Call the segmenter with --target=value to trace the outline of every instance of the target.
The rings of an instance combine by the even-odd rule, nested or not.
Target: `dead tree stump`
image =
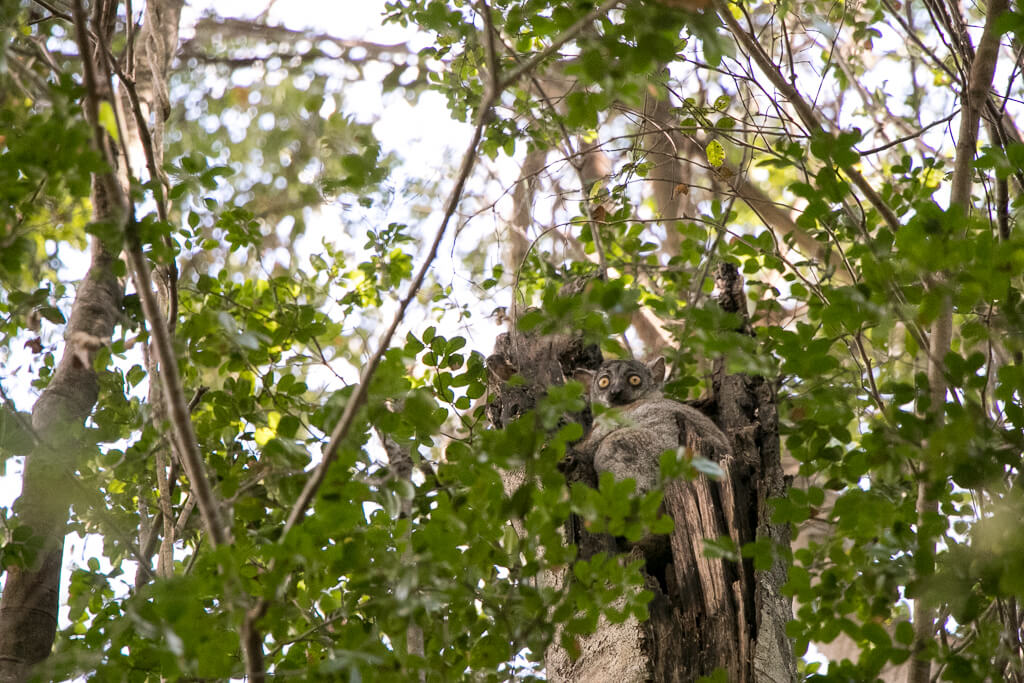
[[[792,617],[791,602],[782,595],[789,544],[789,527],[771,524],[771,499],[785,495],[786,485],[781,466],[776,402],[772,384],[765,378],[726,373],[723,360],[717,360],[712,375],[713,395],[698,406],[730,437],[733,452],[718,463],[724,475],[718,480],[702,475],[692,480],[671,480],[665,485],[663,509],[676,523],[669,540],[670,554],[646,565],[647,586],[654,594],[647,621],[628,620],[621,624],[600,623],[597,632],[580,643],[582,655],[574,661],[556,644],[549,648],[546,658],[548,680],[578,683],[597,681],[649,681],[687,683],[721,670],[732,683],[778,683],[795,680],[795,657],[784,627]],[[488,363],[492,376],[492,399],[487,412],[495,428],[500,428],[534,406],[549,386],[561,384],[579,368],[594,370],[603,362],[599,348],[571,334],[540,335],[511,331],[500,336]],[[769,539],[776,550],[771,568],[755,571],[753,560],[705,556],[704,539],[730,538],[737,549],[760,539]],[[739,316],[738,334],[750,334],[741,278],[735,267],[724,263],[716,272],[720,307]],[[579,520],[571,519],[565,537],[578,546],[581,559],[599,552],[621,552],[613,538],[588,533]],[[568,482],[597,486],[593,465],[570,449],[562,468]],[[591,427],[589,412],[576,417],[586,431]],[[513,386],[506,382],[515,373],[524,381]],[[518,486],[514,472],[509,474],[507,488]],[[556,584],[569,578],[561,576],[549,579]]]

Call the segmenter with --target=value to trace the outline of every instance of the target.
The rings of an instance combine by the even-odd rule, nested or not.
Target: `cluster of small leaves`
[[[406,232],[407,226],[397,223],[392,223],[382,230],[367,230],[367,240],[362,248],[372,250],[370,259],[359,264],[356,270],[348,275],[354,286],[340,301],[350,312],[354,307],[381,306],[383,294],[397,290],[398,286],[412,275],[412,257],[398,245],[412,243],[415,239]]]
[[[9,75],[0,74],[0,141],[4,164],[0,165],[0,221],[3,247],[0,251],[0,334],[5,343],[24,329],[37,334],[37,350],[47,342],[38,336],[42,319],[59,326],[65,322],[60,306],[65,287],[58,277],[60,261],[53,245],[67,243],[80,247],[84,245],[82,229],[88,219],[87,202],[90,173],[102,169],[102,162],[90,146],[90,136],[77,101],[82,91],[69,80],[49,84],[45,94],[52,108],[42,112],[25,99],[18,99]]]
[[[672,60],[681,45],[680,31],[684,29],[702,38],[711,63],[717,63],[726,45],[715,32],[719,24],[715,13],[690,14],[660,3],[632,3],[620,10],[598,18],[561,52],[579,56],[564,66],[564,75],[577,78],[577,85],[568,93],[546,91],[552,85],[527,78],[510,88],[508,118],[503,107],[495,111],[486,129],[480,149],[493,159],[500,150],[511,157],[518,141],[525,139],[542,149],[562,146],[565,131],[593,130],[614,103],[642,106],[648,77],[662,65]],[[404,24],[412,23],[435,34],[439,47],[430,49],[435,57],[452,57],[444,73],[430,75],[436,88],[447,94],[450,110],[457,120],[470,121],[490,78],[483,18],[469,6],[451,6],[437,0],[388,2],[389,20]],[[495,2],[490,9],[498,73],[504,74],[572,28],[594,5],[586,2],[565,3],[548,0],[526,0],[522,2]],[[556,52],[550,59],[553,63],[563,55]],[[520,125],[523,120],[534,121],[534,125]]]
[[[420,670],[437,679],[507,679],[519,654],[538,661],[560,625],[567,650],[604,615],[613,620],[645,614],[638,569],[602,554],[580,562],[558,532],[571,513],[594,529],[634,539],[670,524],[657,516],[658,495],[630,496],[628,482],[567,489],[558,464],[581,429],[567,417],[583,408],[579,385],[569,382],[501,431],[483,429],[487,371],[464,337],[438,333],[434,319],[411,325],[403,344],[388,350],[370,386],[370,396],[308,517],[285,537],[280,529],[352,391],[333,373],[362,364],[359,340],[411,273],[414,227],[388,220],[367,231],[362,263],[326,242],[308,275],[293,263],[263,273],[260,255],[279,236],[298,237],[322,190],[369,207],[387,181],[390,164],[370,126],[345,117],[329,63],[315,51],[251,62],[255,78],[238,80],[226,61],[211,79],[189,61],[176,74],[171,96],[185,116],[169,132],[171,225],[143,215],[139,228],[156,263],[178,258],[184,267],[175,339],[201,450],[236,543],[212,553],[180,481],[169,503],[182,520],[173,578],[128,587],[124,574],[153,518],[140,519],[139,508],[159,509],[153,455],[168,448],[165,418],[141,398],[151,379],[135,344],[146,339],[136,298],[128,297],[119,334],[99,355],[101,400],[81,440],[71,529],[102,534],[109,571],[91,560],[70,575],[69,623],[50,662],[52,676],[226,678],[240,673],[238,632],[251,598],[266,597],[267,664],[279,675],[410,680]],[[564,266],[550,253],[535,249],[518,275],[519,294],[539,307],[518,321],[526,331],[580,330],[610,354],[629,355],[630,324],[641,305],[673,325],[675,375],[667,390],[680,398],[702,393],[702,362],[725,356],[731,368],[778,378],[785,451],[799,467],[797,485],[773,506],[776,522],[827,526],[793,553],[787,590],[798,602],[788,633],[800,652],[843,635],[862,647],[860,659],[804,669],[817,680],[870,680],[909,658],[914,635],[907,601],[919,597],[940,608],[944,634],[926,649],[949,681],[998,679],[1011,652],[998,616],[1024,595],[1019,474],[1024,448],[1022,238],[999,239],[985,212],[939,208],[946,163],[939,155],[898,149],[881,157],[880,196],[902,223],[896,231],[871,207],[853,211],[849,169],[866,166],[860,129],[772,139],[758,162],[776,189],[802,202],[796,225],[822,246],[819,256],[792,262],[793,238],[735,226],[753,219],[743,208],[708,200],[689,219],[664,226],[680,244],[667,259],[661,250],[665,236],[640,220],[636,184],[651,168],[641,154],[627,160],[567,213],[582,252],[601,264]],[[52,330],[65,316],[59,254],[48,243],[83,247],[89,174],[98,171],[72,79],[54,80],[39,103],[12,96],[14,80],[0,67],[0,216],[5,227],[0,264],[0,315],[5,348],[29,329],[36,388],[45,387],[56,360]],[[564,147],[575,134],[592,139],[615,107],[642,108],[655,71],[676,59],[686,34],[700,39],[703,60],[714,66],[733,48],[717,32],[716,13],[688,14],[646,1],[602,17],[563,49],[564,73],[578,80],[556,107],[525,80],[509,92],[487,128],[482,153],[513,155],[521,142],[544,148]],[[418,57],[445,61],[429,78],[458,118],[468,118],[484,92],[487,64],[481,19],[472,3],[412,0],[388,3],[391,19],[430,31],[437,43]],[[593,3],[497,0],[490,18],[509,43],[496,51],[505,72],[535,54],[592,8]],[[720,181],[733,157],[739,93],[680,98],[680,131],[715,134],[699,147]],[[849,23],[851,69],[824,66],[844,89],[860,72],[886,18],[879,2],[800,8],[829,24]],[[734,335],[740,321],[706,305],[712,257],[732,262],[764,284],[751,283],[757,337]],[[948,298],[954,303],[956,338],[944,365],[949,386],[942,429],[935,429],[924,358],[927,330]],[[986,147],[973,170],[985,183],[1024,173],[1024,146]],[[25,416],[5,404],[0,415],[1,454],[23,454],[32,446]],[[3,511],[3,566],[30,563],[35,551],[25,529]],[[387,466],[379,440],[403,449],[420,469],[402,479]],[[775,551],[762,545],[739,549],[720,539],[707,547],[724,557],[752,556],[762,569]],[[668,454],[665,474],[714,474],[713,466]],[[794,12],[786,3],[748,6],[749,18]],[[27,35],[61,37],[60,21],[33,22]],[[592,278],[576,295],[556,295],[571,275]],[[938,513],[919,518],[919,485],[938,504]],[[405,647],[411,625],[426,636],[422,657]],[[521,470],[525,484],[507,494],[499,473]],[[255,46],[242,41],[218,56],[241,59]],[[571,579],[557,592],[542,577],[571,572]],[[1010,12],[1003,29],[1020,32],[1021,14]],[[496,267],[483,288],[496,289],[504,270]],[[326,314],[329,297],[341,300],[342,315]],[[925,97],[918,87],[905,104],[917,109]],[[93,234],[115,233],[114,226],[91,226]]]
[[[264,226],[260,244],[291,249],[291,244],[306,232],[307,210],[321,205],[325,198],[347,200],[356,195],[363,204],[371,204],[397,159],[383,152],[369,124],[359,123],[344,112],[345,100],[338,84],[352,77],[346,67],[314,50],[302,57],[255,59],[251,55],[274,47],[302,52],[301,34],[285,33],[281,46],[270,46],[252,38],[222,37],[210,44],[210,53],[191,54],[173,71],[171,93],[184,115],[168,139],[167,158],[183,160],[171,173],[176,182],[172,199],[214,200],[219,205],[245,206],[246,210],[287,239],[279,241]],[[226,167],[236,174],[231,183],[190,182],[200,172],[214,179]],[[250,61],[249,72],[240,77],[231,60]],[[212,229],[207,217],[203,229]]]
[[[1022,243],[1017,235],[1001,241],[987,221],[966,218],[961,207],[943,211],[932,197],[942,178],[942,162],[928,157],[916,162],[906,155],[894,165],[884,196],[905,222],[895,234],[871,211],[859,225],[844,216],[840,200],[850,189],[840,168],[856,162],[856,134],[811,143],[810,152],[827,162],[812,181],[790,184],[790,189],[809,203],[797,223],[821,230],[844,249],[841,268],[857,276],[853,286],[836,279],[817,286],[794,283],[790,292],[807,306],[807,318],[790,329],[766,328],[761,335],[779,361],[786,388],[783,395],[785,447],[801,464],[800,472],[822,487],[796,488],[776,506],[777,520],[799,525],[812,518],[831,529],[796,552],[788,586],[799,605],[789,631],[801,653],[809,642],[831,642],[842,633],[862,647],[859,661],[833,662],[821,680],[866,679],[908,659],[913,636],[907,599],[922,597],[955,620],[946,625],[947,639],[936,640],[928,651],[951,681],[1000,678],[999,622],[989,616],[998,605],[1019,595],[1016,560],[981,541],[987,528],[999,529],[1017,497],[1010,482],[1020,467],[1019,388],[1015,372],[990,365],[994,338],[1009,353],[1018,353],[1022,342],[1014,327],[992,322],[993,311],[1011,321],[1019,318],[1019,271]],[[945,406],[931,406],[929,380],[912,359],[925,349],[924,335],[949,296],[956,312],[957,342],[944,360],[950,394]],[[918,483],[925,476],[940,512],[922,521],[917,514]],[[946,424],[937,431],[929,415],[941,407]],[[937,542],[939,550],[932,569],[930,547]],[[960,640],[966,647],[948,645],[949,640]]]

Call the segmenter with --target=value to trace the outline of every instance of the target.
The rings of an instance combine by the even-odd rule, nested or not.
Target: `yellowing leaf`
[[[709,163],[712,167],[717,169],[724,163],[725,157],[725,151],[722,145],[717,140],[713,140],[706,146],[706,156]]]
[[[102,101],[99,106],[98,115],[99,123],[115,142],[120,143],[119,132],[115,115],[111,104],[107,101]]]
[[[275,431],[266,427],[260,427],[255,430],[254,439],[258,445],[263,446],[273,438],[276,436]]]

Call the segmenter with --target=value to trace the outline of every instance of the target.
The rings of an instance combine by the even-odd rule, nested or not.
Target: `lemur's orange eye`
[[[610,378],[607,376],[603,376],[599,378],[597,384],[599,388],[603,389],[607,388],[610,384]]]
[[[630,385],[636,387],[642,384],[642,377],[636,374],[633,374],[628,377],[628,381]]]

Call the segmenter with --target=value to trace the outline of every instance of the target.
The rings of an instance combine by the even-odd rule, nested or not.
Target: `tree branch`
[[[148,322],[156,356],[161,368],[160,375],[163,383],[165,400],[177,449],[188,476],[207,530],[215,547],[229,543],[230,538],[221,518],[219,505],[206,474],[181,384],[177,363],[166,324],[150,285],[151,277],[149,267],[133,225],[126,235],[126,254],[133,273],[133,278],[143,311]]]
[[[531,71],[535,68],[545,59],[556,52],[562,46],[577,36],[597,18],[605,14],[618,5],[629,0],[606,0],[567,29],[548,46],[514,68],[503,78],[499,82],[500,90],[504,90],[526,73]]]
[[[828,133],[823,127],[812,107],[792,84],[788,82],[752,35],[741,27],[731,13],[725,0],[713,0],[714,7],[735,38],[740,43],[762,71],[789,102],[809,132],[818,131]],[[858,188],[894,232],[899,229],[900,223],[896,215],[859,171],[852,165],[842,166],[843,171]]]
[[[474,131],[471,140],[464,153],[455,184],[448,196],[442,220],[423,262],[408,288],[389,326],[379,341],[376,349],[364,367],[358,382],[330,436],[330,440],[319,464],[291,509],[284,530],[285,535],[302,519],[325,478],[330,465],[336,460],[341,443],[346,439],[354,422],[356,413],[362,406],[367,396],[370,382],[399,325],[402,321],[409,306],[422,286],[431,267],[462,194],[463,189],[476,160],[476,150],[483,133],[487,115],[498,96],[497,92],[486,93],[479,106],[475,119]]]
[[[966,215],[970,213],[973,169],[981,111],[985,104],[995,71],[999,48],[999,36],[995,30],[995,21],[1008,7],[1008,0],[990,0],[984,30],[970,68],[966,89],[962,96],[961,119],[950,196],[950,209],[960,207]],[[941,312],[933,324],[929,338],[927,372],[930,390],[930,410],[933,416],[935,432],[944,425],[944,409],[948,387],[945,372],[944,358],[951,346],[953,327],[953,306],[951,293],[946,292]],[[929,683],[931,662],[920,655],[934,636],[935,610],[921,598],[914,600],[914,657],[908,677],[908,683]],[[924,555],[929,566],[934,562],[935,542],[928,538],[921,538],[921,528],[938,510],[938,503],[930,493],[926,475],[919,483],[917,509],[919,520],[919,543],[918,552]],[[932,279],[933,287],[948,287],[946,274],[938,273]]]
[[[499,89],[486,85],[474,118],[474,130],[462,158],[455,182],[446,200],[442,219],[421,265],[400,302],[389,326],[380,339],[374,352],[366,363],[337,423],[331,433],[329,442],[318,465],[304,486],[290,512],[283,531],[284,536],[303,520],[315,496],[323,484],[330,466],[336,461],[341,445],[347,438],[368,395],[370,382],[409,306],[421,288],[434,261],[449,224],[461,199],[464,188],[477,159],[477,149],[494,105],[499,99],[502,91],[581,31],[595,18],[623,0],[606,0],[599,8],[589,13],[560,36],[546,49],[527,62],[516,67],[511,74],[502,78],[495,76],[493,81],[500,85]],[[243,642],[248,640],[262,645],[262,640],[258,635],[256,623],[265,613],[270,602],[263,597],[247,614],[243,628]],[[260,683],[265,679],[262,670],[250,670],[250,665],[257,663],[251,654],[247,659],[247,673],[253,683]],[[262,665],[262,651],[258,663]]]
[[[990,0],[986,22],[970,71],[969,79],[963,94],[961,121],[956,148],[956,156],[950,195],[950,206],[959,204],[966,209],[970,203],[972,172],[974,158],[976,151],[980,116],[992,84],[999,50],[999,37],[994,26],[995,19],[1008,9],[1008,0]]]
[[[103,175],[128,219],[128,225],[125,231],[126,252],[144,313],[149,323],[158,362],[161,366],[165,397],[180,455],[189,477],[202,515],[215,546],[229,542],[226,531],[220,520],[220,513],[208,481],[203,472],[202,460],[187,408],[167,327],[150,286],[150,271],[135,230],[134,220],[130,213],[128,199],[111,171]],[[112,152],[106,142],[108,138],[98,122],[99,100],[99,86],[88,50],[86,20],[81,0],[75,0],[73,12],[79,41],[87,90],[86,103],[98,148],[103,150],[110,166],[114,168]],[[97,50],[104,50],[107,46],[97,46]]]
[[[0,681],[28,681],[33,666],[50,655],[58,622],[61,565],[70,495],[76,482],[71,473],[82,450],[96,447],[82,436],[83,422],[93,410],[99,393],[99,382],[93,364],[97,351],[110,340],[119,318],[123,288],[113,271],[118,258],[99,238],[91,238],[91,260],[88,271],[76,288],[75,298],[65,332],[65,345],[62,357],[32,409],[32,433],[45,435],[45,442],[36,443],[25,462],[21,493],[15,507],[20,524],[31,531],[35,550],[31,564],[9,563],[0,602]],[[119,225],[124,219],[126,202],[115,174],[116,160],[96,119],[102,97],[90,46],[94,38],[86,27],[84,11],[78,2],[74,36],[87,71],[85,111],[100,153],[107,163],[107,168],[93,175],[93,219]]]

